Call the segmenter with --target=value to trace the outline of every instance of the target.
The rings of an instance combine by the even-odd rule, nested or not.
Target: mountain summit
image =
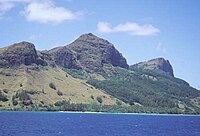
[[[129,67],[126,60],[122,55],[114,46],[114,45],[107,41],[92,34],[93,33],[87,33],[89,34],[84,34],[80,36],[80,37],[70,44],[66,46],[54,49],[49,51],[50,54],[58,65],[60,65],[66,68],[83,69],[89,72],[99,72],[103,71],[103,68],[104,64],[111,64],[114,66],[118,66],[126,69]]]

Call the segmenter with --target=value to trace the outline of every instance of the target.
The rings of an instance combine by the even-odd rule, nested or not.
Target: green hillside
[[[138,69],[132,71],[120,68],[112,67],[112,72],[108,73],[108,72],[103,74],[106,79],[104,81],[91,79],[87,83],[91,84],[97,88],[105,91],[109,94],[131,105],[139,105],[147,108],[147,110],[153,108],[157,108],[158,112],[165,113],[169,110],[173,113],[196,113],[196,114],[200,113],[200,91],[193,88],[188,85],[188,83],[180,79],[171,76],[160,70],[148,70]]]

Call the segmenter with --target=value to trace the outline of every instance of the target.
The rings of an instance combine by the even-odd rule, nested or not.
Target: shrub
[[[42,88],[42,93],[45,94],[44,88],[43,90]]]
[[[18,101],[16,100],[15,100],[12,102],[14,106],[18,105]]]
[[[99,103],[102,103],[103,101],[103,99],[99,96],[96,98]]]
[[[32,100],[28,99],[24,100],[23,99],[22,103],[27,106],[31,105],[32,103],[33,105]]]
[[[26,100],[30,100],[30,96],[24,91],[17,93],[15,97],[15,98],[19,98],[20,101]]]
[[[2,102],[8,101],[6,94],[5,96],[0,90],[0,101],[4,101]]]
[[[55,90],[56,90],[56,88],[55,84],[51,82],[50,84],[49,82],[49,87]]]
[[[64,94],[62,92],[58,90],[57,93],[57,95],[62,96]]]
[[[118,100],[116,100],[116,104],[119,106],[123,105],[122,104],[122,102]]]
[[[91,95],[91,99],[94,99],[94,97],[95,96]]]
[[[8,89],[3,89],[3,92],[7,94],[8,93]]]

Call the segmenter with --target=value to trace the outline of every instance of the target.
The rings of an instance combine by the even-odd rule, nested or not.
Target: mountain
[[[142,62],[129,66],[126,60],[120,52],[115,48],[113,44],[90,33],[82,35],[70,44],[62,47],[58,47],[44,51],[36,51],[34,44],[27,42],[16,43],[7,47],[0,49],[0,109],[17,110],[59,110],[82,111],[126,112],[159,113],[175,113],[200,114],[200,91],[190,86],[186,81],[174,77],[173,68],[169,61],[162,58],[158,58],[143,62]]]
[[[127,68],[129,67],[126,60],[118,50],[116,50],[114,46],[106,40],[105,40],[94,35],[90,33],[86,34],[84,34],[80,36],[80,37],[70,44],[66,46],[50,50],[49,53],[54,59],[57,64],[65,68],[82,69],[86,70],[88,72],[99,72],[103,71],[103,65],[106,64],[111,64],[114,66],[118,66],[123,68]]]

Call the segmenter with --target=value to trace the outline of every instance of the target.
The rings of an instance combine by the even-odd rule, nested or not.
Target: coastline
[[[149,113],[119,113],[103,112],[91,112],[85,111],[87,112],[73,111],[20,111],[4,110],[0,110],[0,114],[3,113],[52,113],[67,114],[92,114],[107,115],[137,115],[141,116],[139,115],[146,116],[195,116],[200,117],[200,114],[165,114]]]

